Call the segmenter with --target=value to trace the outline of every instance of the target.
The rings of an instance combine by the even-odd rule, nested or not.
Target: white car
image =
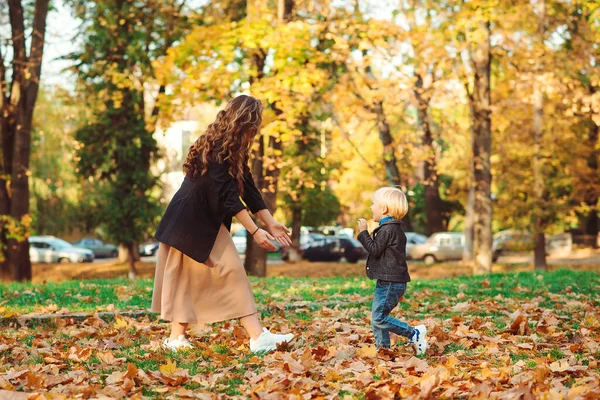
[[[247,237],[246,233],[247,233],[246,229],[241,229],[232,235],[232,239],[236,248],[237,252],[240,254],[245,254],[246,249],[247,245]]]
[[[428,239],[427,236],[418,233],[412,232],[405,232],[406,238],[407,236],[406,250],[406,254],[408,259],[410,259],[410,249],[415,245],[426,243]]]
[[[30,246],[29,255],[32,263],[73,263],[92,262],[94,259],[94,254],[92,250],[77,247],[61,239],[51,236],[32,236],[28,238]]]
[[[416,244],[411,247],[410,254],[411,258],[415,260],[423,260],[426,265],[431,265],[439,261],[461,260],[463,256],[465,241],[464,233],[450,232],[436,232],[424,243],[420,244]]]

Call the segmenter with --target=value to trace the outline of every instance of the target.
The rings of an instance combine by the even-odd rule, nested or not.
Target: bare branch
[[[24,23],[23,8],[20,0],[9,0],[9,13],[12,32],[13,56],[14,60],[19,61],[23,63],[27,62],[27,58],[25,46],[25,32]]]
[[[28,114],[32,114],[34,105],[36,101],[42,62],[43,53],[43,49],[45,41],[46,22],[49,6],[49,0],[36,0],[34,13],[33,28],[31,43],[31,47],[29,60],[31,64],[31,68],[26,68],[30,75],[29,82],[34,83],[28,85],[27,88],[28,94],[26,108]]]
[[[4,106],[8,101],[7,92],[6,71],[6,67],[4,63],[4,57],[0,48],[0,110],[2,110]]]
[[[351,139],[349,134],[340,122],[335,113],[332,106],[328,103],[325,102],[324,104],[331,116],[333,121],[340,130],[340,131],[344,137],[348,142],[356,153],[367,165],[374,173],[374,176],[378,177],[379,176],[376,169],[374,165],[372,165],[366,157],[362,154],[358,148]],[[376,124],[367,131],[367,135],[378,126]]]

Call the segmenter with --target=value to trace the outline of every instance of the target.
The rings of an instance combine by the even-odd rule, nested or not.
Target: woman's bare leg
[[[172,340],[176,339],[181,335],[185,335],[188,325],[188,323],[186,323],[172,322],[171,327],[171,332],[170,339]]]
[[[255,340],[260,336],[263,331],[263,329],[259,319],[259,313],[254,314],[250,315],[240,318],[240,321],[242,325],[246,330],[251,338]]]

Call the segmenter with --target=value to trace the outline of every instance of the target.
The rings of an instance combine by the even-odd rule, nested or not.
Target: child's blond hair
[[[384,187],[377,190],[373,195],[373,201],[377,201],[378,203],[387,207],[387,214],[394,217],[396,219],[401,219],[408,213],[408,203],[405,194],[400,189],[393,187]]]

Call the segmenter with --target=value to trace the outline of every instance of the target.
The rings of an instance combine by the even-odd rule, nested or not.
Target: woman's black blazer
[[[229,166],[228,162],[219,163],[211,160],[207,173],[192,179],[186,177],[168,206],[159,224],[155,235],[155,239],[177,249],[191,258],[201,263],[206,261],[212,249],[222,223],[229,230],[231,226],[232,217],[240,211],[246,208],[241,201],[235,180],[228,172]],[[253,214],[267,207],[253,180],[250,170],[246,165],[244,176],[244,192],[242,198]]]

